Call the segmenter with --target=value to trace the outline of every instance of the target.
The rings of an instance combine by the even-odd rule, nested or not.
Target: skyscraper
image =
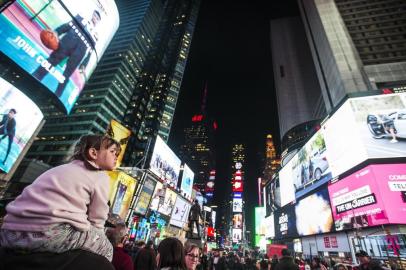
[[[280,158],[278,158],[273,140],[273,136],[269,133],[266,138],[266,143],[265,162],[263,174],[263,184],[267,181],[271,179],[273,175],[277,170],[279,168],[281,163]]]
[[[245,163],[245,156],[246,156],[245,152],[245,148],[243,144],[234,144],[232,148],[232,171],[234,171],[237,169],[236,166],[237,163],[241,163],[244,167]]]

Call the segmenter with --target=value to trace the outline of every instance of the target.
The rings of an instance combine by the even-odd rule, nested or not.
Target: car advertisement
[[[191,205],[185,200],[178,196],[176,199],[176,201],[171,215],[170,224],[181,228],[188,222],[188,218],[189,212]]]
[[[43,119],[43,115],[42,113],[36,104],[19,90],[0,77],[0,150],[0,170],[8,173],[24,149]]]
[[[281,193],[285,195],[281,199],[281,205],[283,206],[301,197],[332,179],[332,175],[327,155],[327,149],[325,139],[324,129],[322,128],[315,133],[310,139],[293,157],[281,170],[279,174]]]
[[[156,182],[147,175],[141,190],[136,204],[134,210],[137,214],[145,215],[146,213],[150,202],[155,188]]]
[[[0,14],[0,39],[4,42],[0,42],[0,51],[10,58],[56,95],[67,111],[69,113],[89,77],[93,71],[118,28],[119,22],[119,15],[114,0],[90,0],[86,1],[74,0],[49,1],[45,0],[17,0]]]
[[[298,236],[296,228],[295,206],[291,204],[289,204],[279,209],[274,212],[275,235],[276,240],[277,239],[297,237]]]
[[[242,229],[243,224],[242,219],[243,219],[242,214],[234,214],[233,217],[232,221],[233,223],[233,228],[237,228]]]
[[[173,191],[169,189],[167,189],[165,193],[165,197],[162,205],[159,205],[158,209],[157,211],[164,215],[169,216],[171,215],[172,211],[176,201],[177,194]]]
[[[232,241],[233,243],[237,243],[241,242],[242,238],[242,229],[232,229]]]
[[[243,208],[243,202],[242,198],[234,198],[233,201],[233,212],[242,212]]]
[[[372,226],[386,224],[402,224],[406,223],[406,199],[404,195],[406,188],[406,166],[403,164],[371,165],[364,168],[343,179],[332,184],[328,187],[336,230],[340,230]]]
[[[180,170],[181,162],[179,158],[175,154],[163,140],[158,136],[157,136],[150,164],[150,170],[166,183],[173,187],[177,187],[178,178]]]
[[[130,176],[122,172],[116,171],[109,171],[108,174],[110,178],[110,195],[111,209],[113,214],[118,214],[121,218],[125,219],[134,193],[137,182],[137,180]]]
[[[296,203],[295,207],[296,225],[297,231],[300,236],[304,236],[330,232],[333,230],[334,226],[333,218],[330,206],[329,196],[327,188],[324,187],[320,190],[308,196],[303,198]],[[317,212],[317,215],[313,214]]]
[[[109,127],[107,129],[106,134],[113,138],[120,143],[121,151],[117,159],[116,166],[116,167],[120,167],[125,151],[127,144],[131,134],[131,131],[117,121],[115,120],[111,120]]]
[[[279,175],[275,174],[274,178],[269,182],[267,184],[265,187],[265,197],[266,197],[265,201],[266,211],[266,215],[269,216],[272,212],[281,207],[281,199],[280,190]]]
[[[191,196],[194,180],[194,175],[193,171],[189,168],[187,164],[184,164],[183,168],[183,172],[181,184],[181,193],[186,195],[186,197],[190,197]]]
[[[166,191],[166,187],[160,182],[157,182],[155,188],[152,198],[149,208],[150,208],[150,210],[156,211],[158,208],[158,206],[163,204],[165,196]]]

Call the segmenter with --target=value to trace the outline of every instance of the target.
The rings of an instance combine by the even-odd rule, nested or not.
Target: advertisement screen
[[[237,228],[242,229],[243,222],[242,219],[243,219],[242,214],[234,214],[233,217],[233,228]]]
[[[184,164],[183,174],[182,178],[181,187],[181,192],[182,194],[186,194],[186,197],[190,197],[191,196],[194,180],[194,174],[192,170],[186,165],[188,164]]]
[[[135,212],[142,215],[145,215],[147,211],[152,196],[155,188],[156,182],[153,180],[148,176],[146,176],[146,178],[139,195],[139,197],[134,209]]]
[[[308,196],[303,198],[295,204],[295,210],[297,232],[301,236],[313,235],[315,234],[331,232],[334,228],[334,224],[329,201],[329,196],[327,188],[324,188]],[[317,215],[313,214],[317,212]]]
[[[232,229],[232,242],[236,243],[241,242],[242,238],[242,229]]]
[[[272,212],[281,207],[281,199],[280,186],[279,177],[277,176],[269,182],[267,184],[265,187],[265,194],[266,198],[265,202],[266,210],[266,215],[269,216]]]
[[[214,210],[212,210],[211,215],[212,227],[215,228],[216,226],[216,211]]]
[[[110,192],[110,198],[112,213],[114,214],[118,214],[121,218],[125,219],[134,193],[137,182],[134,178],[122,172],[115,171],[111,171],[107,173],[110,177],[110,184],[111,188]]]
[[[318,131],[311,138],[293,157],[281,170],[279,174],[281,193],[285,195],[281,198],[281,206],[285,205],[313,190],[332,179],[332,175],[327,155],[327,149],[325,139],[325,133],[323,128]]]
[[[289,204],[279,209],[274,212],[275,235],[276,239],[286,238],[297,237],[295,207],[294,205]]]
[[[265,235],[266,233],[267,228],[265,222],[264,223],[266,211],[265,208],[266,207],[255,207],[255,234],[260,235]]]
[[[243,200],[240,198],[234,198],[233,201],[233,212],[242,212],[243,206]]]
[[[271,238],[275,237],[275,229],[274,216],[272,213],[270,216],[266,217],[264,221],[266,229],[265,233],[265,237],[267,238]]]
[[[184,224],[188,222],[188,216],[191,205],[185,200],[178,196],[176,199],[175,205],[174,205],[170,221],[170,224],[181,228],[185,225]]]
[[[243,192],[243,182],[241,181],[233,181],[232,184],[232,191],[235,192]]]
[[[175,154],[159,136],[157,136],[150,164],[150,170],[163,180],[175,188],[177,185],[181,162],[179,158]]]
[[[404,197],[406,182],[406,166],[403,164],[394,164],[388,165],[371,165],[343,179],[332,184],[328,187],[336,230],[340,230],[372,226],[391,223],[396,224],[402,224],[406,223],[406,198]]]
[[[155,188],[152,198],[149,208],[150,208],[150,210],[156,211],[158,208],[158,206],[163,204],[165,196],[166,191],[166,187],[164,187],[162,183],[158,182],[157,181]]]
[[[26,96],[19,90],[0,77],[0,150],[0,170],[8,173],[12,167],[41,122],[43,115],[39,108]]]
[[[89,77],[109,44],[119,25],[119,17],[117,8],[113,0],[90,0],[86,1],[74,0],[50,1],[46,0],[17,0],[0,14],[0,40],[0,51],[10,58],[55,94],[69,113]]]
[[[167,189],[165,195],[164,201],[162,205],[159,206],[157,211],[164,215],[170,216],[171,214],[176,201],[177,194],[173,191],[169,189]]]
[[[125,151],[127,144],[131,134],[131,131],[117,121],[115,120],[111,120],[110,124],[106,132],[109,136],[113,138],[120,143],[121,149],[121,151],[117,159],[116,166],[116,167],[120,167]]]

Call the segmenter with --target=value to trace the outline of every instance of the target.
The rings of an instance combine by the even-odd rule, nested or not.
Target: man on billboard
[[[4,165],[6,161],[10,152],[14,137],[15,137],[16,129],[16,121],[14,118],[16,113],[16,109],[10,109],[8,113],[4,115],[2,120],[0,123],[0,135],[4,135],[0,137],[0,142],[6,137],[8,137],[8,145],[7,149],[6,154],[2,162]]]
[[[101,20],[101,14],[95,9],[90,20],[86,20],[77,14],[73,20],[56,28],[53,36],[49,32],[49,30],[44,30],[41,33],[41,40],[44,44],[44,45],[53,50],[48,59],[46,60],[34,71],[33,76],[40,81],[57,65],[67,58],[66,65],[63,75],[64,78],[60,78],[58,86],[55,93],[58,97],[61,97],[70,77],[80,64],[80,74],[85,74],[85,68],[89,61],[91,53],[94,48],[98,38],[95,29],[97,25]],[[85,32],[81,31],[81,28],[77,26],[79,22],[83,26]],[[48,63],[51,65],[48,71],[46,68]]]

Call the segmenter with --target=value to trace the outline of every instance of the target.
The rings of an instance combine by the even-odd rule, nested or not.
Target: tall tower
[[[278,158],[273,140],[273,136],[269,133],[266,138],[266,147],[265,160],[265,164],[263,174],[263,181],[267,181],[271,179],[274,174],[280,166],[281,163],[280,158]]]

